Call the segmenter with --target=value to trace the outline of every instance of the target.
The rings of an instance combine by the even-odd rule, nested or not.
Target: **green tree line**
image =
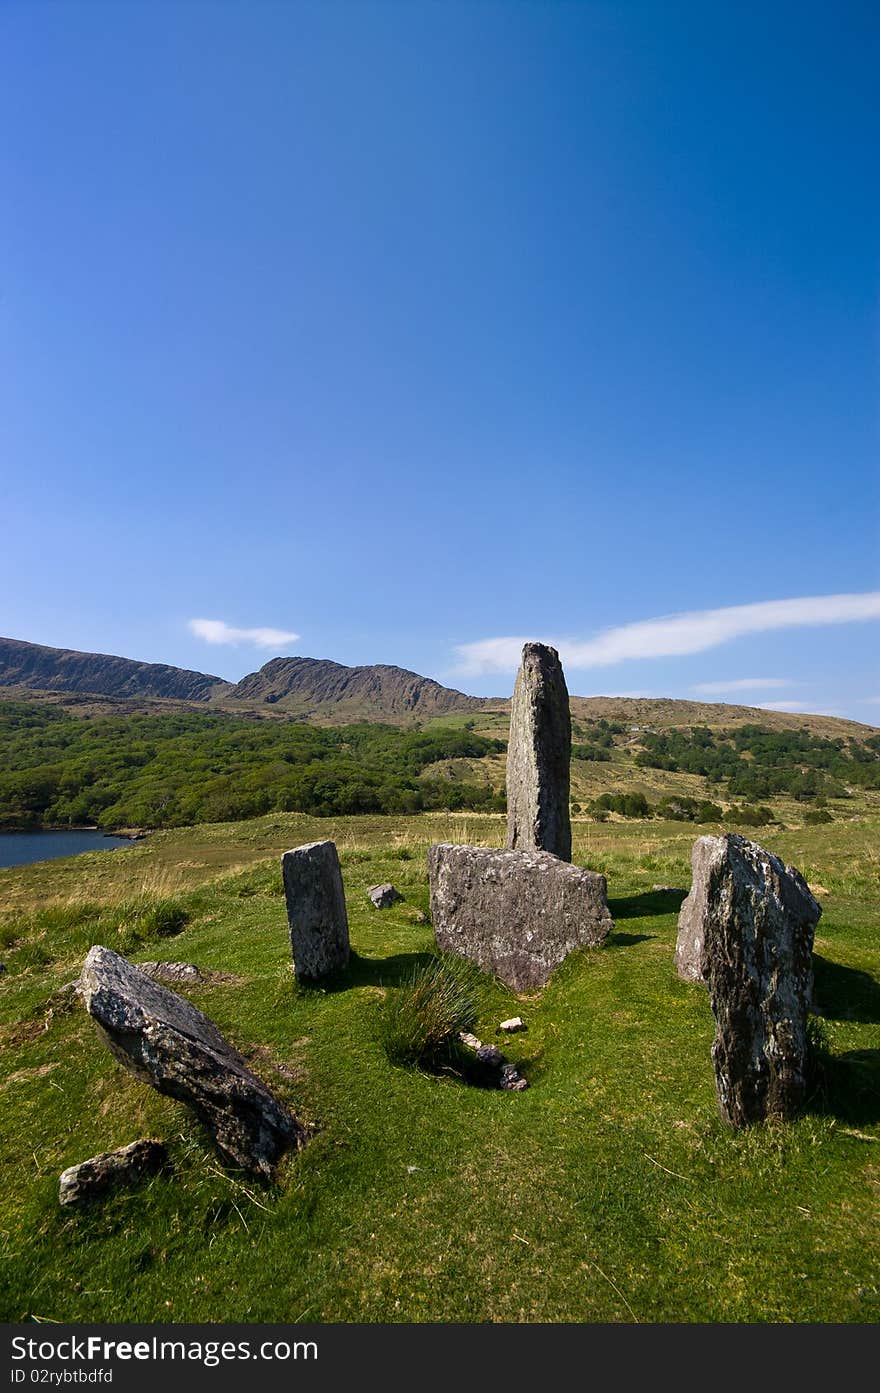
[[[430,770],[442,760],[481,757],[505,750],[504,744],[465,729],[445,728],[423,732],[367,723],[338,728],[320,728],[297,722],[262,721],[213,713],[81,717],[44,705],[15,701],[0,703],[0,827],[13,828],[78,825],[163,827],[242,819],[276,811],[298,811],[319,815],[416,812],[431,809],[504,809],[504,794],[487,784],[456,782]]]

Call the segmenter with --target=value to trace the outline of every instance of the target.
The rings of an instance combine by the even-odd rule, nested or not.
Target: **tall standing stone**
[[[693,852],[694,887],[682,910],[682,921],[693,942],[691,976],[706,979],[716,1027],[712,1053],[720,1111],[726,1120],[738,1128],[764,1119],[791,1117],[803,1102],[807,1085],[807,1023],[812,984],[812,946],[821,909],[799,872],[753,842],[737,834],[699,838]]]
[[[570,782],[571,726],[568,690],[557,651],[544,643],[526,643],[512,698],[507,764],[508,850],[545,850],[565,861],[571,861]]]
[[[295,976],[298,982],[315,981],[344,969],[348,963],[350,954],[349,932],[342,876],[336,847],[332,841],[326,840],[304,845],[283,853],[282,871]]]

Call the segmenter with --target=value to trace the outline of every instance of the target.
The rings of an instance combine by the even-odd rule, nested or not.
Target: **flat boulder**
[[[807,1023],[812,987],[812,952],[815,928],[822,911],[800,873],[758,845],[737,834],[699,838],[693,850],[694,885],[682,911],[678,960],[690,966],[691,980],[706,980],[716,1027],[712,1053],[720,1112],[728,1122],[739,1128],[764,1119],[793,1117],[805,1098],[807,1083]]]
[[[350,952],[349,930],[341,869],[335,844],[328,839],[304,845],[285,852],[282,857],[282,871],[291,946],[295,975],[298,982],[314,982],[343,970],[349,962]]]
[[[570,864],[547,852],[499,850],[443,843],[432,846],[428,853],[431,911],[436,941],[440,949],[467,958],[517,992],[527,992],[544,986],[554,970],[573,950],[600,944],[614,927],[607,905],[606,877]]]
[[[111,1151],[101,1153],[63,1171],[60,1177],[59,1202],[65,1206],[77,1204],[102,1194],[110,1189],[137,1183],[161,1170],[168,1158],[164,1144],[156,1139],[140,1139],[127,1146]]]
[[[304,1144],[306,1131],[294,1116],[279,1103],[205,1014],[113,951],[96,944],[88,954],[80,980],[83,999],[114,1057],[137,1079],[188,1105],[212,1134],[220,1149],[231,1162],[253,1173],[268,1176],[284,1151]]]

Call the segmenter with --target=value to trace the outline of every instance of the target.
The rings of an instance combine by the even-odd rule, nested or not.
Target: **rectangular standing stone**
[[[428,852],[432,920],[438,947],[472,961],[519,993],[542,987],[559,964],[571,951],[601,943],[614,926],[607,906],[605,877],[560,860],[549,853],[486,849],[466,845],[436,844]]]
[[[544,643],[526,643],[512,698],[507,761],[507,848],[513,850],[545,850],[565,861],[571,861],[570,784],[571,726],[569,696],[558,652]]]
[[[341,869],[335,844],[330,839],[301,846],[283,853],[282,872],[296,981],[312,983],[347,967],[350,955],[349,931]]]

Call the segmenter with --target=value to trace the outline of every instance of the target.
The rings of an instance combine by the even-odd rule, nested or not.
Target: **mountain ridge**
[[[109,698],[128,697],[206,702],[216,690],[231,685],[216,676],[163,664],[149,663],[115,655],[99,654],[35,644],[26,641],[0,637],[0,686],[104,696]]]
[[[67,702],[81,709],[106,707],[115,711],[160,710],[173,707],[338,724],[380,720],[395,724],[471,715],[503,722],[509,708],[509,697],[473,697],[406,669],[387,664],[348,666],[331,660],[292,656],[274,658],[236,683],[196,671],[115,656],[48,647],[23,640],[0,638],[0,691],[11,697]],[[876,733],[877,727],[847,718],[673,698],[583,697],[571,694],[573,718],[623,720],[634,727],[706,724],[717,726],[756,723],[779,729],[803,725],[819,733]]]

